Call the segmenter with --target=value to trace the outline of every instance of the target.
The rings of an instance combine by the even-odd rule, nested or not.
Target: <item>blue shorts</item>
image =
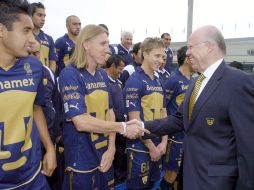
[[[149,184],[150,181],[154,182],[160,179],[161,167],[162,165],[160,160],[156,162],[151,161],[149,153],[135,151],[130,149],[127,149],[127,177],[126,184],[127,188],[134,189],[139,189],[146,188]]]
[[[163,158],[163,170],[167,170],[174,171],[178,172],[181,164],[181,161],[183,153],[183,142],[181,141],[176,141],[172,139],[169,139],[169,140],[165,156]]]
[[[18,188],[16,189],[21,190],[48,190],[52,189],[50,188],[45,176],[39,172],[40,173],[36,176],[34,180],[33,180],[29,183],[25,185]]]
[[[114,185],[114,182],[113,169],[110,169],[108,172],[104,173],[100,172],[98,169],[94,170],[94,171],[86,173],[79,173],[71,171],[67,171],[65,172],[64,181],[62,186],[62,190],[89,190],[98,189],[109,190],[113,189]]]

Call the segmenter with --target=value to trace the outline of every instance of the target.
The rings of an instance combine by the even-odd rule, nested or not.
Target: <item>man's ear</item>
[[[215,47],[215,43],[209,41],[208,44],[209,47],[208,52],[212,52],[213,51]]]
[[[2,38],[4,34],[4,32],[6,29],[6,28],[1,22],[0,24],[0,38]]]

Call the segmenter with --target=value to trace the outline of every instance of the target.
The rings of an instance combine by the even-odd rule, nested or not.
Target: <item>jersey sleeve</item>
[[[170,77],[169,81],[165,84],[165,89],[167,90],[168,96],[168,100],[171,101],[175,98],[174,95],[175,97],[175,93],[177,90],[177,80],[176,82],[175,77]]]
[[[75,116],[83,114],[87,112],[87,108],[84,101],[85,91],[84,86],[82,86],[82,80],[80,75],[78,71],[75,71],[74,67],[73,69],[67,68],[69,69],[64,69],[61,73],[59,79],[59,83],[60,91],[63,103],[65,120],[68,120]]]
[[[56,51],[58,58],[57,64],[59,65],[59,62],[63,62],[63,58],[62,60],[63,56],[63,50],[62,45],[63,47],[63,41],[62,43],[63,39],[62,41],[60,37],[59,39],[56,40],[55,45]]]
[[[40,76],[39,83],[37,88],[37,92],[34,104],[36,105],[43,106],[45,105],[45,100],[44,96],[45,92],[43,82],[43,67],[41,63],[40,62],[40,67],[41,67],[40,71],[40,75],[38,76]]]
[[[125,86],[124,91],[125,105],[127,113],[133,111],[141,111],[141,99],[142,87],[142,83],[138,81],[139,80],[134,77],[130,77],[126,83]]]
[[[113,101],[112,97],[113,99],[112,95],[113,91],[112,93],[112,88],[110,86],[110,82],[107,74],[105,70],[104,69],[100,69],[99,72],[100,72],[102,76],[104,81],[105,81],[107,88],[108,95],[109,99],[108,102],[109,100],[109,109],[112,109],[113,107]]]
[[[50,42],[49,51],[49,60],[52,61],[56,61],[59,59],[57,57],[55,45],[52,37],[49,36],[49,44]]]

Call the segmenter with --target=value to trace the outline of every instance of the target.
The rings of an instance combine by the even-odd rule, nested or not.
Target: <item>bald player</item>
[[[81,23],[80,19],[76,16],[75,15],[71,15],[66,18],[66,23],[67,33],[63,36],[57,39],[55,43],[55,45],[57,50],[58,58],[57,65],[58,67],[56,75],[58,76],[63,68],[64,68],[70,57],[70,53],[73,48],[74,48],[76,43],[76,39],[80,31],[81,27]]]

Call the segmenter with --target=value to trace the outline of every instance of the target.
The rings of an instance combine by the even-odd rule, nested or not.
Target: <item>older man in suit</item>
[[[176,114],[163,119],[144,123],[146,128],[152,133],[160,136],[181,131],[185,131],[184,148],[184,176],[183,180],[184,186],[184,190],[254,190],[254,118],[253,114],[254,108],[254,77],[243,72],[232,68],[227,65],[224,60],[226,49],[224,38],[218,29],[212,26],[203,26],[192,33],[188,41],[188,45],[187,56],[189,57],[192,67],[200,73],[200,77],[190,85],[189,90],[187,91],[185,100]]]

